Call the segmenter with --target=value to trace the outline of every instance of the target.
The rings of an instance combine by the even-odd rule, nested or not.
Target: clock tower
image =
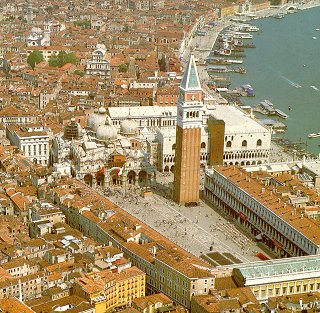
[[[203,101],[203,92],[200,83],[195,61],[193,54],[191,54],[189,62],[180,85],[180,92],[177,103],[177,115],[175,164],[174,175],[173,198],[177,203],[185,205],[195,205],[199,203],[200,177],[200,156],[201,134],[202,123]]]

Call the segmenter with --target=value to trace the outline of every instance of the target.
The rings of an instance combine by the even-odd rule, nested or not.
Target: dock
[[[269,115],[276,115],[280,117],[285,119],[289,117],[288,115],[279,109],[275,108],[273,104],[269,100],[265,100],[261,102],[260,103],[254,110],[262,114]]]

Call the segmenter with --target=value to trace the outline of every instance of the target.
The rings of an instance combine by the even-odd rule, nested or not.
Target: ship
[[[273,110],[275,111],[275,114],[282,118],[287,119],[289,116],[285,113],[282,111],[278,109]]]
[[[259,105],[262,109],[262,111],[261,113],[269,115],[276,115],[282,118],[287,119],[289,116],[287,114],[280,110],[274,107],[273,103],[268,100],[263,100],[265,101],[261,101]]]
[[[206,61],[206,63],[211,64],[227,65],[236,64],[242,64],[243,62],[243,60],[223,59],[225,58],[212,58],[214,59],[208,58]]]
[[[225,56],[224,55],[230,56],[231,54],[231,49],[222,49],[218,50],[214,50],[214,54],[217,55]]]
[[[225,66],[219,66],[209,65],[206,67],[206,70],[207,72],[211,72],[224,73],[232,71],[230,70]]]
[[[231,37],[235,39],[252,39],[253,37],[253,35],[249,33],[235,32],[229,32],[225,34],[227,37]]]
[[[308,135],[308,138],[315,138],[320,137],[320,132],[316,133],[312,133]]]
[[[241,85],[240,88],[245,92],[246,96],[250,97],[254,97],[255,95],[254,91],[251,85],[247,84],[243,85]]]
[[[260,29],[256,26],[255,26],[248,24],[240,24],[235,26],[231,29],[234,31],[239,32],[258,32]]]

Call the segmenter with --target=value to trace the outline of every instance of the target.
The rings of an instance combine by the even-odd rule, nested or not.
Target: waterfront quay
[[[198,62],[197,66],[200,79],[203,85],[203,88],[206,93],[214,93],[206,84],[214,79],[208,75],[204,62],[212,49],[220,33],[229,26],[240,24],[235,20],[246,20],[250,22],[250,20],[264,18],[286,13],[288,9],[292,4],[285,4],[287,5],[276,7],[271,7],[270,9],[257,12],[253,12],[252,16],[239,16],[227,17],[217,21],[217,24],[206,31],[205,36],[195,36],[192,40],[191,44],[184,54],[188,55],[191,50]],[[312,155],[308,149],[308,145],[311,141],[302,133],[301,135],[296,135],[294,139],[290,134],[292,127],[290,124],[294,116],[291,117],[291,113],[295,114],[295,108],[291,105],[294,111],[289,112],[289,120],[283,123],[288,127],[288,136],[281,134],[274,136],[274,140],[273,145],[276,152],[270,160],[272,162],[302,159],[303,157],[312,158],[318,154],[313,147]],[[293,7],[299,10],[303,10],[315,7],[320,5],[320,1],[317,0],[306,3],[293,4]],[[232,97],[228,94],[225,98],[232,103],[241,104],[241,102],[237,96]],[[254,84],[255,80],[249,80],[248,84]],[[272,18],[276,24],[278,23],[278,19]],[[315,131],[311,130],[309,132],[315,132],[319,131],[315,127]],[[288,14],[288,18],[293,15],[298,13]],[[286,108],[280,107],[286,113]],[[265,95],[265,99],[269,99],[269,97]],[[290,141],[285,138],[292,138]],[[256,37],[256,32],[252,34]],[[257,98],[262,93],[258,93]],[[259,30],[263,32],[263,28]],[[315,142],[314,138],[312,144]]]
[[[205,69],[205,65],[202,64],[207,57],[210,53],[214,46],[220,33],[225,29],[231,26],[237,25],[239,21],[245,21],[249,22],[251,20],[270,17],[275,16],[278,14],[287,14],[288,8],[293,7],[299,10],[309,9],[320,5],[320,0],[315,0],[306,2],[294,4],[290,3],[280,6],[273,6],[269,9],[258,11],[253,12],[249,15],[233,16],[228,16],[221,19],[217,20],[215,26],[214,26],[207,30],[204,36],[195,35],[190,42],[189,46],[187,47],[182,56],[182,64],[184,69],[189,58],[191,52],[195,57],[198,61],[198,69],[200,78],[203,82],[207,82],[210,78]]]

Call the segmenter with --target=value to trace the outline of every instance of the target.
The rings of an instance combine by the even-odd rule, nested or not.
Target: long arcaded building
[[[242,228],[251,233],[264,243],[275,253],[280,257],[311,255],[320,253],[320,227],[319,220],[310,218],[306,213],[310,207],[317,207],[319,202],[319,197],[316,191],[307,187],[294,176],[286,173],[281,175],[275,176],[262,171],[251,173],[246,172],[245,170],[235,166],[216,166],[211,169],[206,170],[205,187],[204,193],[206,200],[225,213],[232,217],[235,222],[239,224]]]

